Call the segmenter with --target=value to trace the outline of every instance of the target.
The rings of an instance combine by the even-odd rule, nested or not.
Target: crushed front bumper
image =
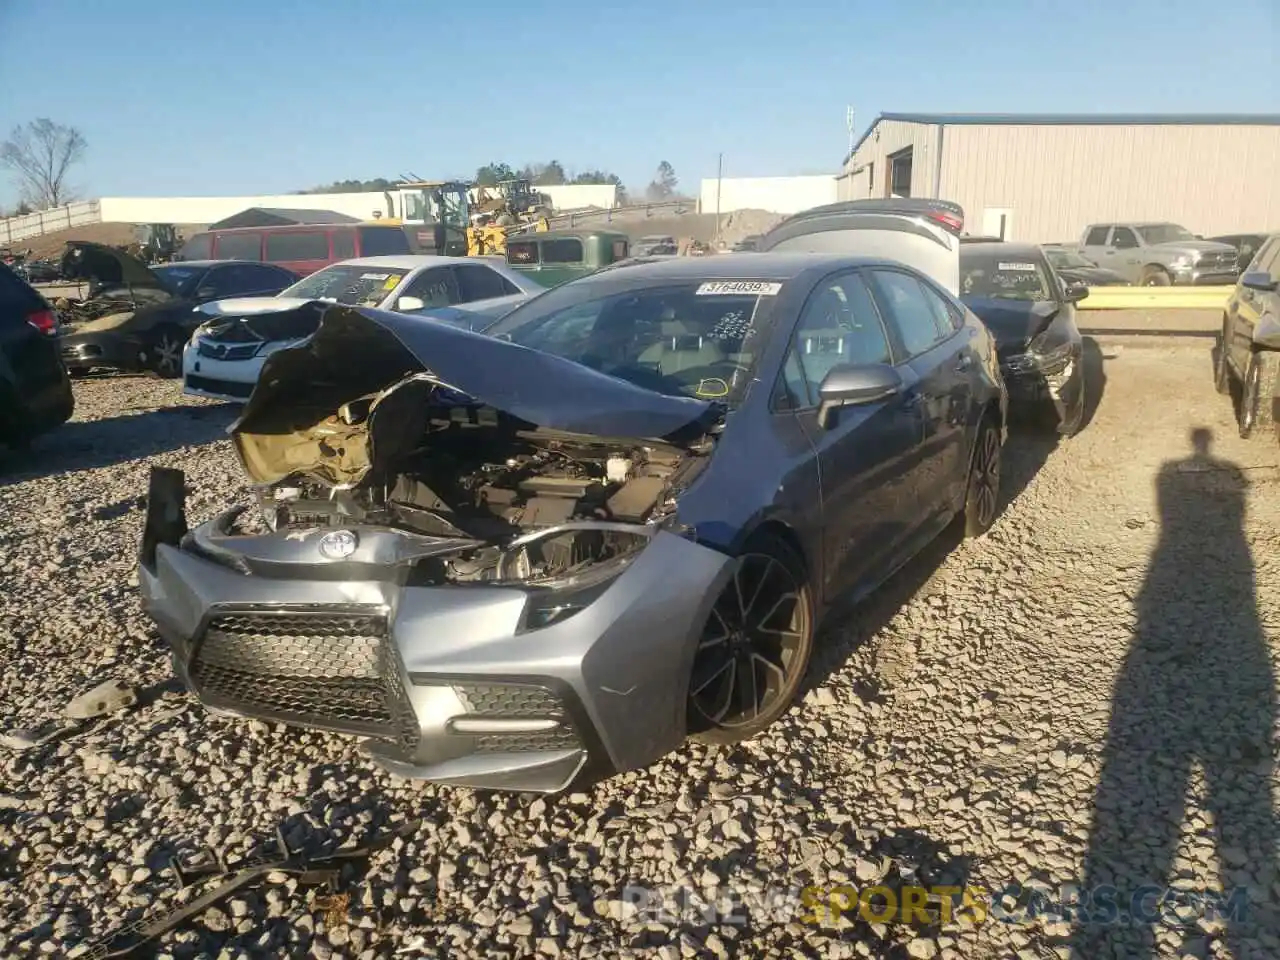
[[[1069,423],[1074,422],[1084,401],[1083,345],[1075,342],[1067,356],[1048,361],[1032,352],[1001,357],[1001,372],[1007,388],[1011,405],[1016,409],[1052,408],[1060,422]]]
[[[731,572],[727,556],[672,533],[658,532],[596,599],[568,618],[535,630],[523,626],[533,590],[488,585],[412,586],[412,562],[391,559],[411,556],[424,538],[393,529],[351,527],[359,544],[354,554],[340,561],[326,560],[317,547],[326,530],[289,531],[253,536],[224,536],[225,518],[217,518],[174,542],[144,542],[139,574],[144,607],[171,646],[176,674],[213,710],[361,736],[363,749],[385,768],[405,776],[482,789],[558,792],[583,775],[595,777],[646,765],[678,746],[684,737],[687,683],[697,642],[715,597]],[[153,486],[148,520],[165,510]]]

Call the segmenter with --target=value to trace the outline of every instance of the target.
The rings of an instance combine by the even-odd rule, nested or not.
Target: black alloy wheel
[[[790,706],[806,670],[813,644],[814,616],[811,594],[802,565],[787,543],[771,536],[756,538],[736,560],[733,575],[716,600],[699,641],[690,681],[688,703],[689,730],[699,741],[716,744],[733,744],[750,738],[770,725]]]
[[[988,415],[981,422],[973,454],[964,511],[966,537],[973,538],[983,535],[995,523],[999,504],[1002,453],[1000,433],[992,417]]]

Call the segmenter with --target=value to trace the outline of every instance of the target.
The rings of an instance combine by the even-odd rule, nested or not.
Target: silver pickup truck
[[[1227,244],[1200,239],[1177,223],[1108,223],[1092,224],[1085,230],[1079,249],[1081,254],[1101,267],[1116,271],[1131,283],[1152,286],[1183,285],[1235,285],[1238,273],[1236,250]]]

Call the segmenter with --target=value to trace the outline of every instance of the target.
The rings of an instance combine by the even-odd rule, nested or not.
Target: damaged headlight
[[[1029,354],[1035,358],[1036,364],[1041,370],[1053,370],[1069,362],[1076,348],[1072,339],[1057,331],[1051,329],[1036,337],[1029,346]]]
[[[600,597],[625,570],[651,539],[650,533],[626,525],[600,523],[555,529],[523,538],[505,552],[499,567],[499,580],[523,580],[530,593],[523,626],[527,630],[541,629],[563,621],[583,610]]]

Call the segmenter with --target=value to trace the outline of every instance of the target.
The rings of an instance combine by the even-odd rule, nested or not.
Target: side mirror
[[[886,364],[844,365],[830,370],[819,387],[820,402],[817,414],[817,425],[824,430],[828,427],[832,412],[842,407],[874,403],[895,395],[902,387],[901,377],[895,368]]]
[[[399,312],[416,312],[424,310],[426,306],[425,302],[421,298],[410,296],[403,296],[397,299],[396,307]]]
[[[1065,301],[1069,303],[1077,303],[1085,299],[1089,296],[1090,290],[1086,284],[1078,282],[1075,282],[1066,284],[1065,293]]]
[[[1241,278],[1241,283],[1243,287],[1262,292],[1271,292],[1277,290],[1277,281],[1273,279],[1267,271],[1251,271],[1245,273]]]

